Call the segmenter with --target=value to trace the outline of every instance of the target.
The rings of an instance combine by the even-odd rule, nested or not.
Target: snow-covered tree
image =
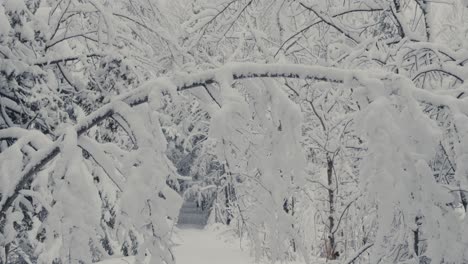
[[[466,6],[462,1],[388,0],[345,1],[330,0],[256,1],[167,1],[139,0],[125,1],[87,0],[6,0],[0,3],[0,262],[88,263],[123,255],[155,263],[172,263],[171,232],[182,198],[176,191],[189,190],[210,200],[216,220],[234,227],[251,240],[256,257],[282,261],[299,257],[311,263],[315,258],[351,262],[390,263],[463,263],[467,261],[467,170],[468,128],[466,95],[467,31]],[[191,179],[198,181],[196,186],[182,184]]]

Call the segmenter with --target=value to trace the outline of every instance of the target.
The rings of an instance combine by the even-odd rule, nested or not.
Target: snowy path
[[[178,220],[178,225],[192,225],[199,226],[200,228],[205,227],[208,216],[209,211],[208,210],[202,211],[203,210],[195,205],[197,204],[193,201],[185,201],[181,209],[180,210]]]
[[[178,244],[174,249],[177,264],[251,264],[256,262],[250,257],[247,249],[241,250],[239,243],[239,240],[233,239],[229,240],[218,231],[211,229],[201,229],[191,226],[181,226],[178,233],[179,239]]]
[[[240,250],[239,240],[232,236],[227,235],[218,229],[214,228],[207,229],[203,229],[195,225],[182,225],[175,229],[174,240],[176,244],[173,249],[176,260],[176,264],[253,264],[255,263],[249,255],[248,250]],[[135,257],[123,257],[106,260],[98,263],[101,264],[136,264]]]
[[[226,226],[214,224],[205,229],[207,217],[207,213],[196,206],[195,202],[185,201],[180,211],[177,227],[174,229],[173,238],[174,245],[173,252],[176,259],[176,264],[257,264],[250,255],[248,245],[244,243],[242,248],[238,237],[232,234]],[[98,264],[136,264],[135,257],[124,257],[101,262]],[[301,264],[299,263],[288,263],[291,264]]]
[[[259,263],[255,262],[253,257],[249,255],[248,245],[243,244],[241,248],[238,238],[228,231],[222,226],[216,226],[205,229],[203,229],[196,225],[181,225],[173,231],[175,231],[174,238],[175,245],[173,250],[176,260],[176,264],[261,264],[272,263],[264,261]],[[123,257],[99,262],[99,264],[136,264],[135,257]],[[304,264],[300,262],[290,262],[287,264]]]
[[[249,255],[248,250],[241,250],[239,240],[222,232],[223,228],[215,228],[213,227],[204,229],[208,215],[208,211],[203,211],[197,207],[195,201],[185,201],[180,211],[178,222],[178,227],[175,236],[175,243],[178,245],[174,247],[174,252],[177,264],[250,264],[255,262]]]

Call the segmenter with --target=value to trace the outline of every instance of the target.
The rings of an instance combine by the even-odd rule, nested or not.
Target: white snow
[[[5,11],[3,7],[3,6],[0,5],[0,35],[7,35],[8,33],[11,29],[11,27],[7,17],[5,15]]]
[[[176,233],[176,242],[177,244],[174,249],[177,264],[243,264],[264,263],[262,262],[256,262],[249,252],[249,246],[240,242],[239,238],[235,237],[229,230],[219,225],[215,225],[204,229],[199,229],[188,226],[183,226],[178,229]]]
[[[234,241],[229,241],[223,238],[219,232],[215,229],[207,230],[192,228],[183,228],[179,230],[180,242],[181,244],[175,247],[176,263],[181,264],[217,264],[221,263],[226,264],[244,264],[255,263],[249,255],[248,251],[240,249],[239,244],[240,243],[234,244]]]
[[[219,225],[215,225],[202,229],[188,225],[176,228],[174,236],[175,245],[173,249],[176,264],[252,264],[271,263],[267,261],[257,261],[249,254],[249,246],[245,242],[241,243],[239,239],[226,227]],[[120,257],[108,259],[95,264],[132,264],[136,263],[135,257]],[[287,264],[301,264],[304,262],[288,262]]]

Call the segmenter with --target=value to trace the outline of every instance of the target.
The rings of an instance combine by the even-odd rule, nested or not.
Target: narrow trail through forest
[[[180,243],[174,249],[177,264],[251,264],[255,263],[252,257],[249,256],[248,249],[241,249],[238,240],[232,239],[226,239],[219,230],[209,229],[205,229],[192,225],[181,225],[178,234],[179,238],[177,242]]]
[[[177,245],[174,249],[177,264],[241,264],[247,264],[254,263],[253,258],[250,257],[247,249],[242,250],[239,244],[239,240],[233,239],[228,239],[229,236],[224,235],[221,230],[214,228],[204,228],[206,224],[208,216],[208,210],[203,210],[193,201],[185,201],[180,211],[178,222],[178,229],[176,237],[176,241]]]
[[[178,226],[175,237],[175,243],[174,252],[177,264],[252,264],[256,263],[254,259],[250,254],[248,244],[241,244],[239,238],[231,233],[226,227],[216,225],[205,228],[208,216],[208,210],[203,210],[193,201],[185,201],[180,211],[178,221]]]

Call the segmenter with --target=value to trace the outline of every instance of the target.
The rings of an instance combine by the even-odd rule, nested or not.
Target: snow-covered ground
[[[178,245],[174,248],[177,264],[246,264],[255,263],[253,258],[250,257],[248,248],[241,249],[241,245],[238,240],[228,234],[223,229],[214,227],[212,228],[202,229],[191,226],[182,226],[178,231],[176,242]]]
[[[213,225],[207,228],[201,228],[195,225],[183,225],[175,230],[174,239],[175,244],[174,251],[176,259],[176,264],[253,264],[270,263],[268,262],[255,262],[255,260],[250,254],[248,244],[240,242],[239,238],[234,235],[227,229],[221,225]],[[136,264],[135,257],[126,257],[99,262],[99,264]],[[299,262],[289,263],[290,264],[303,264]]]
[[[176,244],[174,248],[174,252],[177,264],[251,264],[255,263],[254,259],[250,257],[248,248],[241,249],[240,240],[231,234],[224,227],[215,225],[209,228],[204,229],[196,225],[183,225],[175,229],[174,240]],[[98,264],[136,264],[135,257],[124,257],[111,259],[100,262]]]

